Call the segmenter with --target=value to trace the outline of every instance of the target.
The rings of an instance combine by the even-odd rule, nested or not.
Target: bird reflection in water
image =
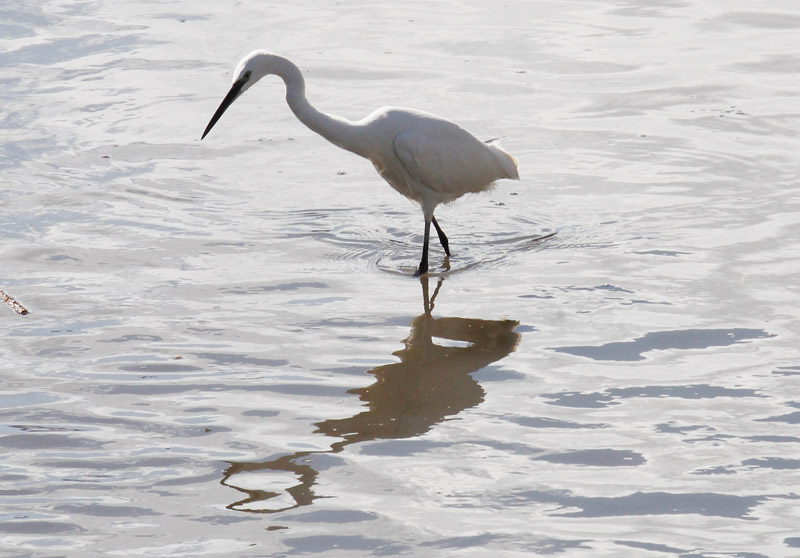
[[[351,444],[373,440],[412,438],[425,433],[434,425],[482,402],[485,395],[482,386],[469,374],[503,358],[514,350],[520,337],[514,330],[518,322],[511,320],[486,320],[449,317],[434,318],[432,314],[436,297],[444,280],[439,278],[433,294],[429,296],[428,276],[422,276],[421,280],[424,302],[424,313],[412,320],[410,334],[404,342],[406,347],[394,353],[401,361],[371,369],[367,372],[375,376],[375,382],[366,387],[349,390],[348,393],[358,395],[368,409],[348,418],[325,420],[316,424],[318,432],[339,440],[331,444],[328,451],[300,451],[266,462],[231,462],[223,476],[222,483],[247,495],[245,499],[233,503],[227,508],[258,513],[275,513],[311,504],[318,496],[313,489],[321,467],[319,463],[324,455],[338,453]],[[277,492],[237,487],[236,475],[267,471],[291,473],[300,482],[284,490],[295,502],[287,506],[273,508],[265,507],[266,501],[285,494]],[[448,344],[437,344],[435,339],[448,340]]]

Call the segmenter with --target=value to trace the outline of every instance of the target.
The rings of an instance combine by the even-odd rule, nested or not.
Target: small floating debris
[[[28,310],[20,303],[12,297],[4,292],[5,291],[0,290],[0,300],[11,308],[17,313],[23,315],[27,314]]]

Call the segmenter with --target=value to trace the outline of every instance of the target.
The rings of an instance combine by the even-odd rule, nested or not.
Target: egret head
[[[232,84],[228,92],[207,126],[201,138],[202,139],[206,136],[230,105],[244,93],[248,89],[267,74],[274,73],[271,68],[275,55],[262,51],[254,51],[241,60],[237,66],[233,74]]]

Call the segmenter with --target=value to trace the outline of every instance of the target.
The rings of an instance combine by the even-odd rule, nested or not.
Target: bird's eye
[[[246,71],[243,76],[245,79],[249,80],[251,76],[251,71]]]

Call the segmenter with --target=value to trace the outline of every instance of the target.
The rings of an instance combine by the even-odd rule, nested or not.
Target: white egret
[[[285,82],[287,103],[298,119],[308,127],[336,145],[370,160],[380,175],[399,193],[420,204],[424,215],[424,239],[422,256],[416,276],[428,272],[428,252],[430,227],[433,223],[446,255],[450,255],[448,240],[434,216],[434,210],[439,204],[453,201],[464,194],[485,191],[499,178],[519,179],[516,159],[495,144],[484,143],[456,124],[440,117],[413,109],[394,107],[382,107],[360,121],[350,121],[318,111],[306,100],[305,81],[299,68],[288,59],[265,51],[254,51],[241,60],[235,70],[230,89],[208,124],[201,138],[205,137],[230,105],[264,76],[274,74]]]

